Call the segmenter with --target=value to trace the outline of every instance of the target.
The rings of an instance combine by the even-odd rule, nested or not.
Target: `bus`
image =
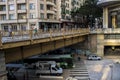
[[[40,61],[55,61],[58,65],[64,69],[67,68],[72,68],[73,66],[73,59],[70,54],[67,54],[63,55],[39,55],[35,56],[25,59],[24,58],[24,63],[26,63],[30,65],[32,64],[32,65],[37,62]],[[35,67],[35,66],[34,65],[34,67]]]

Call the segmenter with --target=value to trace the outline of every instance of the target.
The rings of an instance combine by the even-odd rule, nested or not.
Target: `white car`
[[[90,55],[86,58],[89,60],[101,60],[101,57],[96,55]]]

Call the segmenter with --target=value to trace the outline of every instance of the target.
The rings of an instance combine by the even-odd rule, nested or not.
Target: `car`
[[[101,57],[94,54],[90,55],[86,58],[89,60],[101,60],[102,58]]]

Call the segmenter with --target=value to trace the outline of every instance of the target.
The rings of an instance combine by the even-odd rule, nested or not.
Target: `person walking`
[[[34,36],[38,36],[38,32],[36,27],[34,30]]]
[[[8,31],[9,31],[9,37],[12,37],[12,29],[10,27]]]

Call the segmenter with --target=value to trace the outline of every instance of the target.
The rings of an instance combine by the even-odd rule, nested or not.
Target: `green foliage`
[[[97,1],[99,0],[86,0],[84,4],[82,4],[84,5],[79,8],[80,9],[74,10],[71,11],[71,16],[73,19],[77,21],[81,21],[82,19],[82,22],[80,22],[87,26],[87,25],[91,25],[89,26],[93,27],[93,23],[95,22],[95,18],[103,17],[102,16],[102,12],[103,14],[102,9],[103,8],[101,8],[97,5]],[[77,15],[77,19],[75,19],[76,17]]]
[[[97,4],[97,0],[86,0],[84,4],[83,3],[83,7],[82,5],[78,10],[74,11],[72,9],[71,14],[74,18],[75,15],[79,15],[82,16],[80,15],[85,16],[93,16],[94,18],[99,17],[103,16],[102,15],[102,8],[98,7]]]

